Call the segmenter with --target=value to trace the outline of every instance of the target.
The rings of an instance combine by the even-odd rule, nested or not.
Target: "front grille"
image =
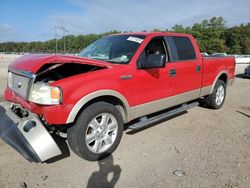
[[[13,91],[18,95],[26,99],[27,99],[29,87],[29,77],[28,77],[21,75],[10,72],[9,73],[9,79],[8,77],[9,84],[9,88]]]

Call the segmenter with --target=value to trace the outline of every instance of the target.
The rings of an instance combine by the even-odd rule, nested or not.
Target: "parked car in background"
[[[250,78],[250,65],[249,65],[245,68],[244,75],[244,76]]]
[[[201,53],[202,57],[208,57],[210,55],[208,53],[204,52]]]
[[[220,57],[227,56],[227,54],[225,53],[215,53],[211,54],[211,56],[216,57]]]
[[[236,56],[235,57],[237,65],[238,64],[246,64],[250,63],[250,55],[238,55]]]

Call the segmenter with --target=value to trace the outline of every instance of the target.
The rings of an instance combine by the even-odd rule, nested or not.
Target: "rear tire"
[[[218,109],[221,108],[225,100],[226,94],[226,85],[224,81],[220,80],[218,80],[215,85],[213,90],[212,94],[211,94],[208,96],[204,98],[205,105],[210,108],[214,109]]]
[[[123,120],[121,115],[119,111],[116,107],[111,104],[104,102],[97,102],[87,107],[80,115],[76,121],[75,125],[71,127],[67,130],[68,142],[71,149],[79,156],[87,160],[92,161],[100,160],[106,157],[115,151],[120,142],[123,132]]]

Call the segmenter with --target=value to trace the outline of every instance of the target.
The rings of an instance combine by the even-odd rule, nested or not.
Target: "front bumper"
[[[3,140],[14,149],[30,162],[42,162],[61,154],[61,151],[58,146],[49,133],[37,117],[36,115],[28,111],[28,115],[24,118],[20,118],[11,108],[13,103],[8,102],[4,102],[0,104],[0,137]]]
[[[43,115],[43,116],[48,124],[58,125],[62,125],[66,124],[67,120],[72,108],[73,108],[74,104],[51,105],[40,105],[30,102],[27,101],[22,98],[14,93],[13,91],[8,88],[6,88],[4,95],[5,100],[10,101],[14,103],[20,104],[22,107],[36,114]]]

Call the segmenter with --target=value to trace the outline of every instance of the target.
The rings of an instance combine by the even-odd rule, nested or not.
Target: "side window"
[[[161,39],[163,38],[155,38],[153,39],[152,39],[146,47],[145,50],[147,56],[151,54],[161,54],[166,55],[166,51],[164,43],[165,42]]]
[[[189,38],[187,37],[182,37],[174,36],[172,37],[166,37],[166,39],[170,48],[172,58],[172,62],[173,61],[187,60],[196,59],[196,57],[194,49],[192,44]]]
[[[140,63],[140,62],[144,61],[144,63],[147,59],[148,55],[153,54],[158,54],[167,55],[166,50],[166,46],[164,41],[162,37],[157,37],[152,39],[141,53],[137,61],[137,67]]]

